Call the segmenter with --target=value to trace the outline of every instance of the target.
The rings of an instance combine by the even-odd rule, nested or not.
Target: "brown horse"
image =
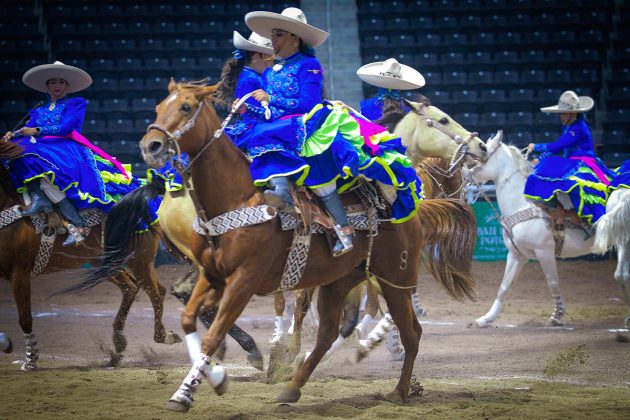
[[[40,246],[40,239],[30,218],[20,218],[0,228],[0,276],[9,279],[18,311],[19,324],[25,336],[26,344],[26,357],[21,370],[36,370],[39,351],[35,346],[36,342],[33,330],[33,319],[31,309],[31,279]],[[152,231],[141,236],[135,259],[124,272],[111,280],[122,292],[122,301],[113,325],[113,339],[116,351],[120,354],[125,350],[127,344],[123,332],[127,315],[140,287],[148,294],[154,309],[154,340],[158,343],[175,343],[179,338],[171,332],[167,332],[162,322],[163,304],[165,290],[158,282],[153,263],[158,248],[159,231]],[[75,248],[65,248],[61,246],[62,240],[56,239],[53,244],[52,253],[43,273],[53,272],[81,267],[85,263],[98,263],[101,252],[101,225],[94,227],[84,244]],[[24,204],[12,186],[9,175],[4,166],[0,165],[0,198],[1,224],[8,210],[15,206]],[[115,362],[120,357],[113,357],[111,362]]]
[[[228,331],[254,294],[268,294],[278,290],[293,233],[281,230],[278,219],[237,229],[207,239],[203,234],[193,237],[192,249],[203,267],[194,291],[182,317],[184,326],[194,331],[195,318],[202,303],[207,307],[209,290],[221,302],[216,319],[202,341],[202,351],[193,368],[169,403],[171,409],[185,411],[192,405],[192,396],[202,378],[206,377],[218,393],[223,393],[227,377],[222,367],[208,365],[208,359],[216,350]],[[200,208],[208,220],[234,210],[265,204],[262,192],[253,185],[247,159],[225,135],[213,136],[220,122],[209,100],[217,86],[208,86],[177,84],[171,80],[168,97],[158,105],[156,122],[150,126],[140,145],[145,162],[160,167],[174,150],[180,150],[191,155],[190,170]],[[414,218],[400,225],[382,223],[379,235],[375,237],[371,254],[370,272],[377,276],[395,323],[399,327],[406,354],[398,386],[387,396],[394,400],[406,400],[409,392],[411,375],[422,331],[411,306],[410,289],[415,286],[419,268],[422,246],[422,227],[419,218]],[[297,288],[320,287],[318,302],[320,321],[316,347],[310,357],[298,369],[278,400],[282,402],[293,402],[299,399],[301,389],[336,336],[343,301],[350,289],[364,279],[369,241],[367,235],[357,235],[354,250],[338,258],[333,258],[324,237],[315,235],[312,242],[307,267]],[[452,282],[445,285],[454,297],[459,299],[474,295],[472,284]],[[420,213],[431,212],[432,207],[441,207],[442,202],[436,200],[420,205]]]

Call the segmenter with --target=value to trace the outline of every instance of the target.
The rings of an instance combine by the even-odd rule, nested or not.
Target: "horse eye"
[[[191,111],[191,108],[189,104],[183,104],[180,109],[182,111],[187,113]]]
[[[449,123],[448,119],[446,117],[444,117],[439,120],[439,123],[444,125]]]

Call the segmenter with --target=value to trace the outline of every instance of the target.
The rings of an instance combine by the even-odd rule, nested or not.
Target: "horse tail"
[[[460,200],[452,199],[432,199],[421,202],[418,212],[422,228],[422,237],[425,243],[424,262],[428,270],[445,288],[450,295],[459,301],[463,301],[466,296],[471,300],[476,301],[475,282],[471,274],[472,266],[472,258],[477,236],[477,228],[475,216],[470,206]]]
[[[92,288],[109,279],[114,277],[123,271],[124,267],[133,257],[138,240],[138,223],[142,222],[148,226],[151,232],[151,216],[147,202],[154,199],[159,195],[164,195],[165,191],[164,182],[149,182],[126,195],[113,206],[108,214],[104,229],[104,235],[103,254],[100,258],[100,266],[87,272],[83,277],[84,281],[78,284],[59,291],[54,294],[78,293]]]
[[[614,245],[618,247],[622,244],[627,243],[630,239],[630,192],[625,192],[620,198],[617,204],[612,210],[601,217],[595,224],[596,230],[596,235],[594,245],[592,251],[595,253],[604,254]]]

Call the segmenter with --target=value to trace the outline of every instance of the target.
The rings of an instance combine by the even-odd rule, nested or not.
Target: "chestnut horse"
[[[296,402],[301,394],[300,390],[336,337],[343,301],[350,290],[366,277],[366,261],[370,253],[370,272],[377,277],[394,321],[399,329],[406,354],[398,385],[387,397],[401,402],[408,397],[411,376],[422,330],[412,310],[410,289],[416,285],[422,249],[422,216],[443,205],[439,199],[420,205],[420,216],[398,225],[382,222],[378,236],[373,237],[373,247],[369,252],[367,235],[356,235],[353,251],[336,258],[332,257],[324,235],[315,235],[312,241],[308,264],[297,288],[320,287],[318,302],[320,321],[316,347],[311,355],[297,370],[278,400],[282,402]],[[183,326],[194,331],[196,317],[201,303],[219,299],[221,303],[216,319],[202,340],[202,352],[194,363],[193,368],[169,403],[171,410],[187,411],[192,404],[192,396],[203,378],[207,378],[218,394],[224,392],[227,378],[222,366],[210,366],[208,361],[254,294],[269,294],[278,290],[293,233],[282,230],[277,217],[267,222],[236,229],[208,239],[203,235],[194,235],[191,247],[203,267],[191,298],[183,314]],[[146,163],[161,167],[175,149],[191,155],[190,170],[200,208],[208,220],[234,210],[266,204],[261,190],[253,185],[247,159],[224,134],[212,137],[221,124],[209,100],[217,87],[191,84],[177,84],[171,81],[167,98],[158,105],[156,120],[139,144]],[[445,286],[451,295],[458,299],[474,295],[473,284],[457,281],[460,277],[449,277]]]
[[[15,221],[0,229],[0,276],[9,280],[17,307],[19,324],[25,336],[26,354],[21,370],[36,370],[39,355],[33,330],[33,318],[31,308],[31,277],[40,245],[40,239],[30,218],[23,218]],[[154,311],[154,339],[156,343],[175,343],[179,338],[171,332],[167,332],[162,322],[163,304],[165,290],[158,282],[153,263],[158,247],[159,231],[151,231],[140,236],[135,260],[125,271],[111,280],[122,292],[122,301],[113,324],[113,339],[116,351],[121,354],[125,349],[127,344],[123,332],[127,315],[139,289],[142,288],[150,298]],[[93,228],[85,243],[75,248],[62,248],[60,239],[55,240],[50,260],[42,273],[47,273],[76,268],[80,268],[84,263],[98,263],[102,251],[101,244],[102,224]],[[7,170],[0,164],[0,211],[5,211],[15,206],[24,204],[12,185]],[[118,359],[113,357],[112,363]]]

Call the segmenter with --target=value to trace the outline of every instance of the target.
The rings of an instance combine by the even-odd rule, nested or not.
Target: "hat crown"
[[[558,108],[561,109],[571,110],[574,109],[579,109],[580,107],[579,97],[575,92],[571,91],[566,91],[559,97]]]
[[[395,58],[390,58],[383,62],[382,69],[378,75],[391,77],[399,79],[403,78],[402,77],[402,69],[400,64]]]
[[[56,61],[52,64],[55,65],[66,65],[62,62],[60,61]]]
[[[291,18],[301,22],[307,24],[307,21],[306,17],[301,9],[293,7],[289,7],[284,9],[281,14],[283,16]]]
[[[265,47],[270,47],[272,46],[271,41],[267,38],[265,38],[258,34],[254,32],[253,31],[248,39],[248,41],[254,44]]]

